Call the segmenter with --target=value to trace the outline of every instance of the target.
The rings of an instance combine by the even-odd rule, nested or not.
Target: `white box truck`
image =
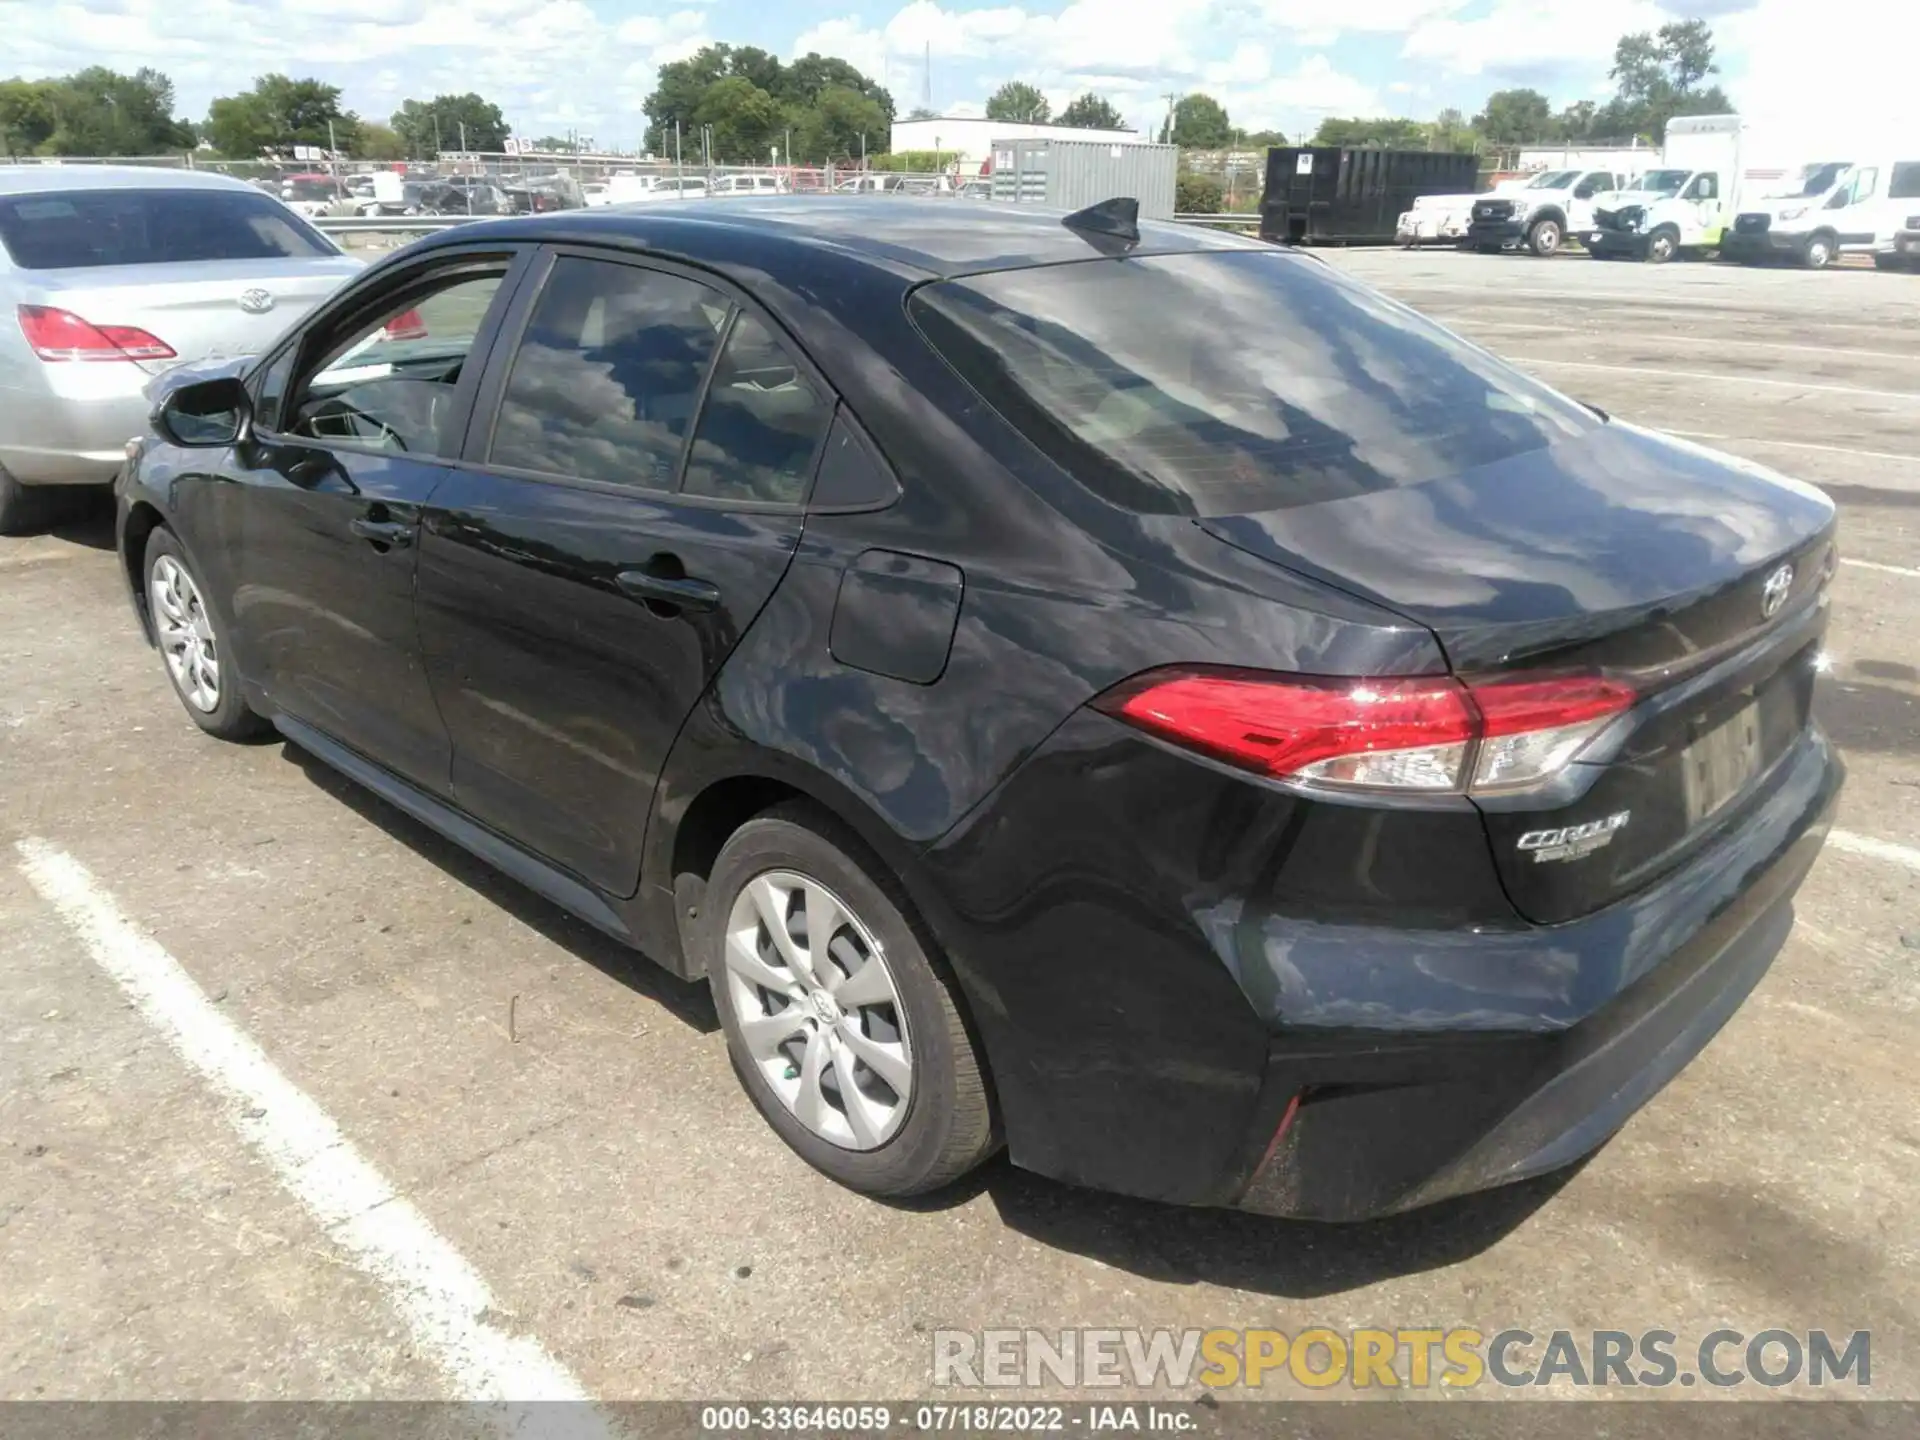
[[[1644,173],[1631,188],[1594,198],[1594,227],[1583,236],[1589,253],[1599,260],[1629,258],[1661,263],[1683,253],[1717,249],[1736,202],[1743,174],[1743,122],[1737,115],[1677,117],[1668,122],[1659,166]]]

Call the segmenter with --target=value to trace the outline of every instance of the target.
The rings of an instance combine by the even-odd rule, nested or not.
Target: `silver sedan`
[[[203,172],[86,165],[0,167],[0,535],[27,529],[45,510],[36,492],[42,487],[110,484],[123,461],[126,441],[145,430],[148,406],[142,391],[152,376],[180,363],[258,352],[361,267],[281,202],[240,181]]]

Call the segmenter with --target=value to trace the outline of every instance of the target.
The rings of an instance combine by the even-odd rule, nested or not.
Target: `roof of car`
[[[481,222],[485,228],[461,226],[416,244],[456,244],[486,234],[489,238],[582,243],[626,243],[696,257],[719,242],[733,254],[750,245],[767,254],[825,250],[869,259],[875,264],[936,277],[1084,259],[1098,252],[1087,238],[1061,224],[1066,211],[942,198],[914,199],[888,195],[803,195],[640,203]],[[1135,255],[1268,247],[1251,239],[1189,225],[1142,221]]]
[[[156,167],[62,164],[0,166],[0,195],[115,189],[255,189],[242,181],[215,172]]]

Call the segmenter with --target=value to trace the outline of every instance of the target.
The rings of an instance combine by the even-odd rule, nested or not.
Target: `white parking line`
[[[1908,465],[1920,463],[1920,457],[1895,453],[1798,441],[1774,439],[1757,436],[1737,436],[1720,433],[1668,430],[1667,433],[1687,438],[1724,442],[1762,445],[1889,461]]]
[[[111,895],[79,861],[41,839],[18,842],[22,871],[154,1030],[227,1101],[229,1118],[242,1139],[267,1161],[285,1188],[307,1209],[358,1268],[381,1287],[405,1322],[417,1348],[440,1365],[461,1400],[492,1403],[588,1399],[580,1382],[536,1341],[508,1334],[480,1316],[497,1303],[482,1277],[351,1143],[325,1111],[277,1069],[262,1049],[211,1002],[171,954],[127,919]],[[610,1433],[590,1410],[570,1433]],[[510,1416],[497,1416],[506,1429],[518,1424]]]
[[[1664,330],[1658,337],[1662,345],[1674,343],[1705,345],[1717,350],[1752,348],[1838,356],[1915,362],[1920,360],[1920,354],[1912,351],[1898,352],[1881,349],[1822,346],[1693,335]],[[1462,317],[1457,322],[1465,328],[1552,334],[1571,339],[1620,339],[1618,332],[1605,329],[1577,331],[1568,326],[1499,320],[1481,320]],[[1447,318],[1425,311],[1434,318]]]
[[[1743,374],[1674,370],[1656,366],[1634,366],[1512,355],[1502,356],[1510,363],[1631,374],[1643,377],[1655,375],[1667,378],[1709,381],[1790,389],[1805,392],[1842,394],[1862,397],[1920,402],[1920,392],[1889,391],[1839,385],[1809,383],[1796,380],[1779,380]]]
[[[1855,834],[1844,830],[1834,829],[1828,834],[1828,844],[1837,849],[1850,853],[1903,866],[1920,873],[1920,849]]]
[[[1910,568],[1843,557],[1840,563],[1858,568],[1910,578],[1920,579],[1920,568]]]

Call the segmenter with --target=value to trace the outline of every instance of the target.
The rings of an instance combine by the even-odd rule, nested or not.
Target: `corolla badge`
[[[1784,564],[1767,577],[1762,587],[1762,604],[1763,618],[1771,618],[1781,609],[1791,590],[1795,572],[1791,564]]]
[[[1582,824],[1527,832],[1519,837],[1515,848],[1532,855],[1535,862],[1541,863],[1579,859],[1611,843],[1616,833],[1629,824],[1630,812],[1622,810],[1598,820]]]
[[[265,314],[273,308],[274,298],[270,292],[261,288],[249,288],[239,295],[237,303],[242,310],[250,314]]]

